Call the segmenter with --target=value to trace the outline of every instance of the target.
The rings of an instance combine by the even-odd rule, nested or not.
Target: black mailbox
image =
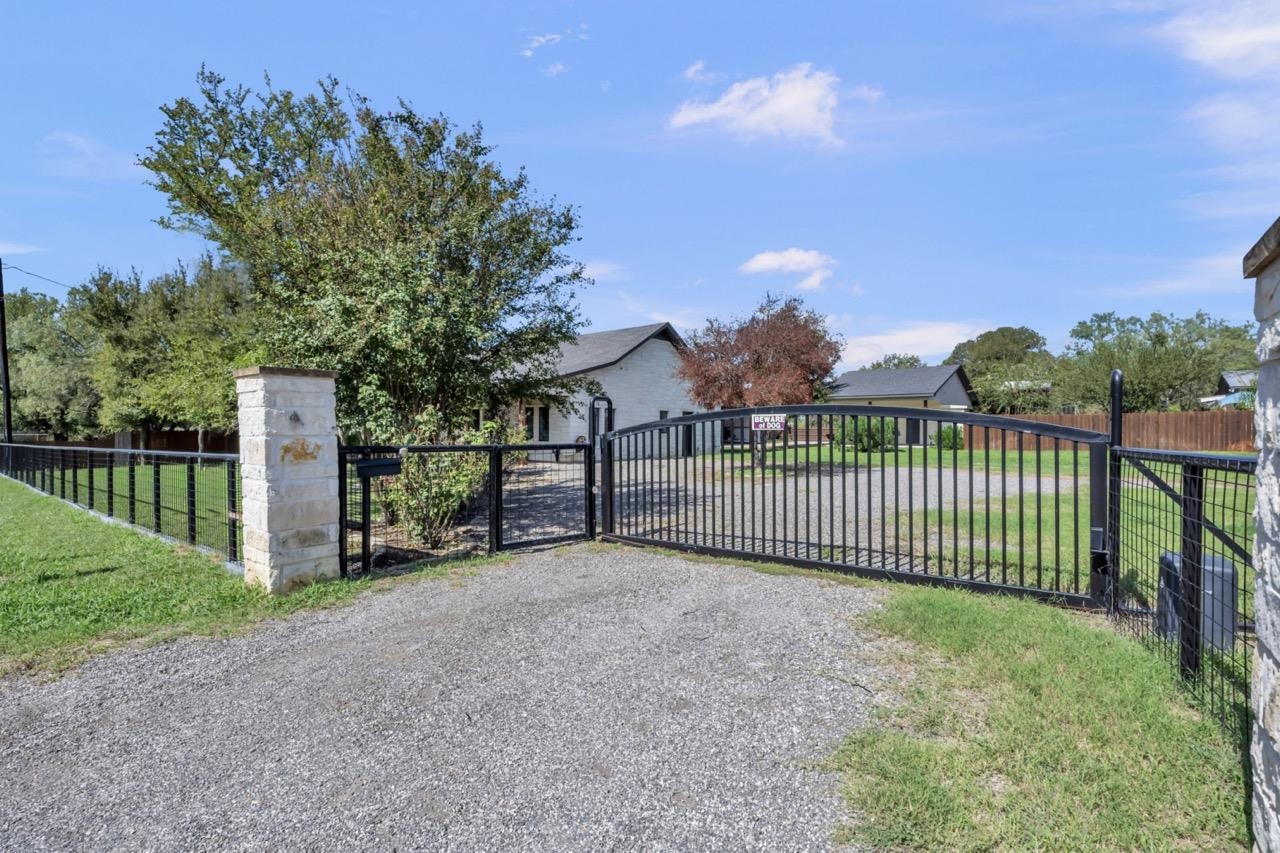
[[[398,456],[386,458],[357,460],[356,465],[357,477],[364,478],[379,476],[392,476],[401,473],[402,467],[402,460]]]

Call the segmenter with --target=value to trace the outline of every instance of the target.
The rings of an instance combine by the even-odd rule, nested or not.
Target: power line
[[[13,270],[58,286],[68,290],[74,289],[70,286],[42,275],[31,272],[11,264],[5,263],[2,269],[9,270]]]

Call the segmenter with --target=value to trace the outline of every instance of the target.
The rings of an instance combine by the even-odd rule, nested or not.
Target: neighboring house
[[[1227,408],[1244,404],[1251,404],[1258,380],[1258,371],[1254,370],[1223,371],[1220,376],[1216,395],[1199,398],[1201,404],[1210,408]]]
[[[678,351],[688,345],[668,322],[583,334],[574,342],[561,347],[557,368],[560,376],[588,376],[596,381],[613,402],[615,429],[705,411],[689,398],[687,385],[674,374],[679,363]],[[579,393],[572,398],[570,407],[563,409],[547,403],[526,401],[521,408],[526,440],[537,443],[581,443],[587,441],[589,394]],[[700,451],[703,443],[715,444],[709,430],[699,430],[689,425],[671,431],[664,439],[669,445],[660,449],[662,454],[689,454]]]
[[[881,406],[934,409],[940,417],[949,412],[969,410],[973,404],[971,385],[962,367],[956,364],[932,367],[848,371],[835,379],[835,389],[826,402],[834,404]],[[937,429],[938,422],[905,417],[899,424],[899,442],[917,445],[926,443]]]

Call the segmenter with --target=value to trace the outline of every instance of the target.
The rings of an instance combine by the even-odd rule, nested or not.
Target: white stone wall
[[[1257,642],[1253,663],[1251,698],[1255,719],[1252,747],[1253,781],[1253,821],[1257,848],[1268,853],[1280,853],[1280,259],[1265,260],[1275,252],[1265,252],[1259,262],[1257,254],[1269,237],[1272,248],[1279,234],[1280,220],[1246,258],[1245,276],[1256,277],[1255,315],[1260,324],[1258,354],[1261,363],[1255,412],[1256,439],[1259,451],[1254,560],[1257,576],[1254,601]]]
[[[650,339],[618,363],[590,374],[602,385],[605,394],[609,395],[615,407],[615,429],[657,420],[661,411],[667,411],[669,417],[679,417],[685,412],[699,413],[705,411],[689,398],[686,385],[674,375],[679,361],[675,348],[665,339]],[[550,422],[550,442],[571,442],[588,434],[587,405],[590,394],[576,396],[577,411],[552,411]],[[711,441],[709,427],[706,440]]]
[[[244,545],[245,580],[277,595],[303,584],[339,575],[339,512],[337,435],[333,373],[254,366],[235,372],[238,397]]]

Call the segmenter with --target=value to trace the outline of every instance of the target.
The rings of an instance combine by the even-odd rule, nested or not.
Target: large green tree
[[[61,440],[95,431],[97,421],[98,395],[89,377],[90,357],[95,344],[91,330],[64,315],[56,298],[22,289],[5,297],[15,428],[20,432],[47,432]]]
[[[1136,316],[1123,317],[1109,312],[1095,314],[1073,327],[1069,343],[1054,375],[1055,393],[1062,401],[1088,408],[1106,408],[1109,404],[1109,377],[1115,367],[1125,372],[1125,411],[1155,411],[1196,408],[1199,397],[1213,394],[1221,370],[1248,368],[1254,363],[1252,324],[1232,324],[1201,312],[1184,319],[1156,312],[1144,319]]]
[[[170,214],[160,224],[201,233],[243,263],[254,287],[268,357],[279,363],[339,371],[339,412],[344,425],[371,439],[398,441],[424,430],[454,434],[476,408],[494,409],[518,397],[564,398],[577,383],[556,377],[555,362],[561,344],[573,340],[581,325],[575,293],[588,280],[565,248],[577,238],[574,210],[536,197],[523,170],[505,175],[482,139],[480,126],[460,132],[443,117],[422,117],[405,103],[382,113],[359,95],[342,96],[334,79],[321,80],[318,91],[307,95],[277,89],[267,80],[262,91],[226,86],[223,77],[202,68],[196,95],[162,107],[165,121],[141,163],[154,174],[154,185],[167,196]]]

